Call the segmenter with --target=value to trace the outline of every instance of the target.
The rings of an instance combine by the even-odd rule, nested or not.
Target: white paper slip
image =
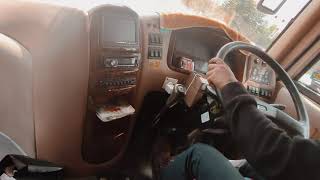
[[[208,111],[202,114],[201,115],[201,122],[204,123],[209,121],[210,119],[209,112]]]
[[[128,104],[129,105],[121,105],[117,106],[117,105],[103,107],[97,110],[96,114],[99,119],[104,122],[107,122],[125,117],[129,115],[130,115],[134,114],[135,110],[132,106]]]

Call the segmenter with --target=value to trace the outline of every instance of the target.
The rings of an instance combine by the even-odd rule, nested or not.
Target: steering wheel
[[[296,110],[298,115],[298,121],[290,116],[284,112],[276,108],[261,100],[257,99],[257,108],[262,112],[268,117],[273,120],[273,122],[285,130],[291,135],[299,135],[305,138],[309,138],[309,120],[306,109],[296,86],[293,81],[290,77],[277,61],[276,61],[267,54],[264,51],[257,47],[243,42],[235,41],[236,42],[231,42],[223,46],[218,52],[216,56],[218,58],[225,60],[226,56],[231,52],[237,50],[244,50],[256,55],[270,66],[278,76],[279,79],[283,82],[285,86],[289,91],[295,105]],[[218,98],[223,101],[221,94],[218,90],[216,90]]]

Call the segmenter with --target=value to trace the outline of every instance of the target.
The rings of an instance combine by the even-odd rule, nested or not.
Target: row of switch
[[[149,48],[148,51],[148,59],[153,59],[158,58],[156,59],[161,59],[162,55],[162,49],[160,48]]]
[[[135,85],[136,81],[136,79],[122,79],[120,80],[110,80],[106,81],[100,80],[97,84],[98,87],[103,88],[110,86],[120,86],[131,85]]]
[[[159,29],[159,25],[156,23],[147,23],[147,27],[150,28]]]
[[[256,95],[266,97],[270,97],[272,96],[272,92],[269,90],[267,90],[265,89],[252,86],[247,86],[247,88],[248,92],[254,95]]]
[[[149,44],[161,45],[162,43],[162,38],[160,33],[150,33],[148,36],[149,40]]]

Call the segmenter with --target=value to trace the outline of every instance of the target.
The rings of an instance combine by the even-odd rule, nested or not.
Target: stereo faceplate
[[[116,57],[118,58],[112,58],[108,57],[106,58],[102,58],[99,64],[100,64],[100,68],[102,66],[104,68],[108,68],[125,67],[137,67],[138,65],[138,57],[128,57],[122,58]]]

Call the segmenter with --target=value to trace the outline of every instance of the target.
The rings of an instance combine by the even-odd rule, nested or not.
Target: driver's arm
[[[209,68],[207,75],[208,81],[216,86],[221,91],[227,118],[231,131],[232,135],[240,149],[249,163],[262,175],[269,179],[320,179],[320,141],[308,140],[298,137],[290,138],[287,133],[279,128],[263,114],[257,109],[255,99],[249,95],[241,83],[237,81],[229,67],[219,59],[214,59],[210,61]]]

